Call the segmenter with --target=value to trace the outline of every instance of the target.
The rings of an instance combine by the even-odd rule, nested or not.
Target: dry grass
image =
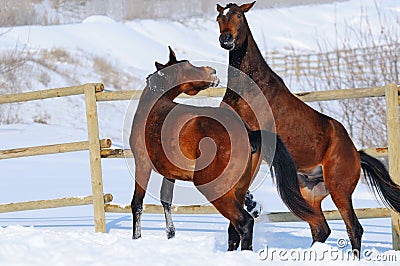
[[[107,59],[98,56],[94,56],[81,51],[71,51],[60,49],[40,50],[33,52],[15,49],[0,54],[1,65],[0,63],[0,94],[9,94],[22,92],[21,87],[25,92],[37,88],[46,88],[67,86],[92,82],[101,82],[109,89],[123,90],[128,88],[133,89],[141,83],[134,75],[136,73],[129,73],[123,72],[118,69]],[[4,104],[0,106],[0,124],[7,124],[21,122],[19,112],[21,104]],[[32,114],[32,121],[39,123],[48,123],[52,114],[41,113]]]
[[[98,82],[102,82],[105,86],[110,85],[118,90],[123,90],[129,88],[133,89],[131,84],[139,84],[139,80],[132,75],[128,73],[123,73],[113,65],[110,61],[106,59],[101,57],[95,56],[92,60],[93,68],[94,72],[100,75],[102,79]]]
[[[30,58],[32,58],[33,54],[26,51],[25,46],[21,49],[15,49],[3,52],[0,56],[0,94],[11,94],[20,92],[21,80],[21,74],[19,71],[25,67]],[[18,114],[20,108],[20,104],[0,104],[0,124],[8,124],[20,122],[20,118]]]

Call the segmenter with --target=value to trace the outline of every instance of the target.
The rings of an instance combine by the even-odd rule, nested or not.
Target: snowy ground
[[[227,252],[227,220],[219,215],[175,215],[174,219],[177,229],[177,237],[167,242],[164,230],[164,219],[162,215],[143,215],[143,239],[131,241],[131,216],[124,214],[107,214],[107,234],[95,234],[93,228],[93,214],[90,206],[0,214],[0,265],[124,265],[138,263],[153,265],[246,265],[273,263],[286,264],[295,259],[305,265],[309,260],[295,258],[296,254],[307,252],[316,252],[318,260],[324,260],[324,264],[350,263],[356,265],[365,265],[371,257],[365,254],[362,262],[348,262],[337,251],[347,251],[350,246],[339,249],[337,243],[339,239],[348,239],[343,221],[333,221],[329,223],[333,231],[326,244],[318,244],[309,249],[311,242],[310,232],[306,223],[255,223],[254,252]],[[153,70],[153,62],[157,60],[162,62],[167,59],[167,45],[173,45],[179,58],[225,62],[228,54],[217,45],[218,33],[215,17],[178,21],[167,21],[139,20],[126,23],[116,23],[104,17],[92,17],[79,24],[45,27],[32,26],[17,27],[0,37],[0,49],[14,48],[16,41],[28,44],[29,49],[65,48],[80,54],[92,54],[110,58],[121,71],[135,72],[140,80]],[[31,200],[91,195],[88,152],[73,153],[7,160],[0,160],[1,190],[0,202],[4,203]],[[374,1],[352,1],[325,5],[250,11],[248,18],[261,49],[281,48],[290,44],[300,48],[315,49],[314,33],[325,36],[327,40],[334,40],[333,33],[335,20],[343,28],[346,23],[360,23],[360,4],[371,17],[376,18]],[[0,150],[5,149],[83,140],[87,139],[84,112],[84,101],[82,97],[75,96],[63,99],[55,99],[25,104],[20,109],[23,124],[0,125]],[[372,255],[380,255],[374,265],[385,264],[391,260],[400,260],[400,253],[391,251],[391,233],[390,218],[361,220],[365,230],[362,249],[366,251],[372,251]],[[128,204],[132,195],[133,180],[124,160],[108,159],[103,161],[104,192],[113,193],[115,203]],[[101,118],[101,138],[111,137],[116,145],[122,145],[122,126],[127,103],[99,103],[99,111]],[[255,196],[263,205],[266,212],[287,210],[277,195],[268,177],[255,191]],[[360,184],[354,195],[354,205],[358,208],[380,206],[369,193],[365,185]],[[87,67],[77,66],[79,82],[98,82]],[[378,1],[381,11],[400,12],[398,1]],[[49,113],[48,125],[31,122],[37,113]],[[48,83],[48,87],[70,86],[56,76]],[[158,203],[156,191],[145,198],[146,203]],[[329,197],[324,203],[324,209],[335,209]],[[35,88],[25,88],[29,90],[45,88],[38,81]],[[176,201],[180,202],[182,197],[188,196],[177,193]],[[277,251],[288,251],[280,257]],[[260,175],[267,173],[263,167]],[[257,253],[262,249],[269,253]],[[140,84],[133,84],[130,90]]]
[[[167,241],[164,231],[164,215],[147,214],[143,215],[143,238],[135,241],[131,240],[131,216],[127,214],[107,214],[107,234],[94,233],[92,207],[87,206],[0,214],[0,264],[5,265],[123,265],[135,263],[142,263],[154,265],[202,265],[206,262],[211,265],[219,265],[223,264],[236,265],[273,263],[284,264],[292,260],[304,263],[315,260],[330,264],[347,262],[347,252],[351,247],[338,248],[337,241],[348,240],[343,221],[333,221],[329,222],[333,232],[325,244],[318,244],[309,249],[311,242],[310,232],[306,223],[302,222],[290,223],[256,223],[254,237],[254,252],[227,252],[227,220],[219,215],[173,215],[178,234],[175,239]],[[33,157],[0,161],[2,172],[2,202],[11,202],[72,196],[90,195],[89,165],[87,152],[74,153]],[[0,139],[9,139],[21,146],[38,144],[43,141],[39,136],[46,136],[46,142],[66,141],[74,136],[78,139],[85,139],[85,130],[72,130],[58,126],[32,124],[3,126],[0,129]],[[390,218],[361,220],[365,230],[363,241],[363,250],[374,255],[385,256],[385,260],[400,260],[400,252],[395,253],[391,251],[391,233]],[[104,191],[113,193],[116,203],[128,204],[131,198],[133,181],[123,159],[103,159]],[[276,193],[273,185],[268,177],[255,192],[255,197],[262,202],[266,212],[286,210]],[[355,207],[380,207],[369,192],[365,185],[360,183],[354,196]],[[329,198],[324,203],[324,209],[333,209],[334,206]],[[145,203],[158,203],[157,199],[148,195]],[[370,258],[367,253],[362,262],[350,262],[360,266]],[[309,259],[300,257],[310,253],[314,256]],[[276,255],[282,250],[286,250],[287,254]],[[267,253],[257,254],[261,249],[265,249]],[[260,174],[265,174],[267,169],[263,168]]]

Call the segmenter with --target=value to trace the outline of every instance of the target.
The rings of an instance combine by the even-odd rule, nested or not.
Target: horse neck
[[[153,111],[163,107],[164,106],[174,106],[175,104],[173,101],[180,93],[175,90],[169,90],[166,92],[159,92],[161,88],[157,88],[157,92],[153,89],[152,89],[147,85],[143,91],[143,92],[140,98],[138,106],[138,109],[146,110],[148,111],[153,110]]]
[[[282,92],[291,94],[280,77],[274,72],[272,70],[267,63],[261,53],[254,39],[246,20],[247,34],[245,41],[242,46],[234,50],[229,52],[229,65],[234,68],[238,69],[245,74],[255,82],[263,92],[267,99],[270,97],[277,96],[275,95]],[[269,86],[272,80],[273,84],[278,84],[278,86]],[[228,74],[228,82],[230,80]]]

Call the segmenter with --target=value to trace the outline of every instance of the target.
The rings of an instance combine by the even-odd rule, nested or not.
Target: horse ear
[[[174,63],[177,62],[176,56],[175,53],[170,46],[168,46],[170,54],[169,55],[169,61],[170,63]]]
[[[157,71],[158,71],[164,68],[166,66],[156,61],[155,64]]]
[[[217,10],[220,14],[224,9],[224,8],[218,4],[217,5]]]
[[[255,1],[251,3],[243,4],[241,5],[240,8],[242,11],[244,13],[250,10],[256,2],[257,1]]]

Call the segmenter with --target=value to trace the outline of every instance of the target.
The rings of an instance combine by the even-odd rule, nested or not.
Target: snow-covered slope
[[[25,26],[10,28],[0,28],[0,33],[7,32],[0,36],[0,52],[22,49],[31,53],[32,60],[27,63],[29,70],[18,74],[18,82],[4,80],[10,86],[18,86],[19,90],[23,91],[66,86],[91,82],[103,82],[107,90],[130,89],[140,88],[146,76],[154,71],[154,61],[167,61],[168,51],[167,46],[171,44],[180,59],[215,61],[221,63],[227,63],[227,52],[218,45],[218,27],[214,16],[186,19],[180,21],[166,20],[137,20],[119,24],[108,17],[92,16],[77,24],[50,26]],[[368,15],[373,34],[380,34],[380,25],[395,25],[392,21],[400,11],[397,1],[366,1],[352,0],[352,1],[329,4],[260,10],[251,10],[247,17],[253,33],[261,50],[283,50],[288,47],[304,50],[317,50],[317,40],[332,44],[346,36],[345,32],[349,27],[358,25]],[[26,103],[18,108],[18,121],[28,123],[37,120],[43,120],[48,123],[68,125],[72,127],[85,128],[84,120],[79,114],[83,107],[83,100],[69,99],[60,99],[57,103],[40,101],[33,103]],[[105,103],[100,105],[100,112],[104,106],[105,121],[120,121],[126,109],[126,103]],[[108,137],[120,139],[121,124],[112,129]],[[308,90],[308,88],[291,87],[292,90]],[[218,73],[222,78],[226,73]],[[388,21],[382,21],[384,17]]]

